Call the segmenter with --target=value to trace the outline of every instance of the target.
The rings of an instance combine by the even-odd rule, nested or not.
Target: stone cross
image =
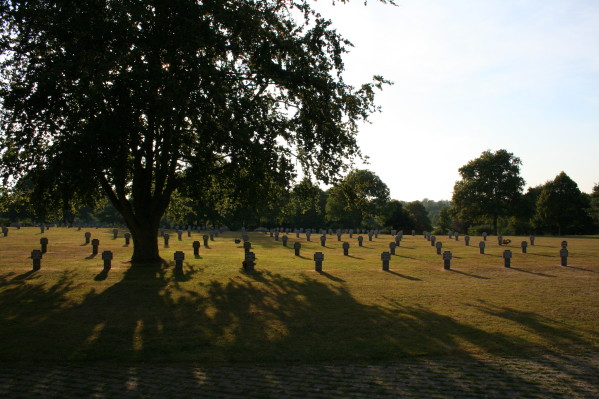
[[[322,272],[322,264],[324,260],[324,254],[321,252],[316,252],[314,255],[315,267],[315,271],[318,272]]]
[[[118,229],[114,229],[112,230],[113,234],[113,239],[117,239],[118,235]]]
[[[521,247],[522,253],[526,254],[527,253],[527,249],[528,243],[527,241],[522,241],[521,243]]]
[[[85,232],[87,233],[84,233],[85,240],[85,244],[89,244],[90,242],[91,237],[91,233],[89,232]]]
[[[284,245],[286,248],[288,240],[288,236],[286,235],[285,234],[282,238],[283,247]]]
[[[533,236],[532,234],[530,237],[530,245],[533,246],[534,246],[535,238],[534,234]]]
[[[372,241],[373,233],[374,232],[370,231],[368,233],[368,240],[371,241]]]
[[[432,235],[431,237],[430,235],[430,242],[431,246],[433,246],[434,248],[436,240],[436,236]]]
[[[111,268],[111,262],[113,258],[113,254],[112,251],[103,251],[101,256],[104,264],[103,266],[103,270],[106,272],[108,272]]]
[[[7,237],[9,229],[7,227],[3,226],[2,227],[2,232],[4,237]]]
[[[449,270],[451,265],[452,253],[449,251],[444,251],[442,255],[444,263],[444,269]]]
[[[124,235],[125,241],[125,245],[128,246],[130,244],[131,234],[132,233],[126,232]]]
[[[175,266],[175,271],[178,272],[182,272],[183,270],[183,262],[185,255],[184,257],[184,252],[180,251],[176,251],[174,254]]]
[[[209,237],[210,241],[214,241],[215,234],[214,232],[210,232],[209,235]]]
[[[453,237],[453,232],[450,230],[448,233],[448,238],[451,240]]]
[[[488,233],[484,232],[482,234],[484,241],[488,240],[487,239],[487,234]]]
[[[350,247],[350,244],[348,242],[344,242],[342,245],[343,251],[344,256],[348,256],[348,252]]]
[[[568,244],[567,241],[566,242],[565,240],[561,242],[561,248],[566,249],[567,249]]]
[[[301,243],[299,242],[295,242],[294,244],[294,248],[295,256],[300,256]]]
[[[389,245],[390,251],[389,251],[391,255],[395,255],[396,253],[396,249],[397,245],[396,242],[390,242]]]
[[[208,235],[203,235],[203,243],[205,248],[208,248],[209,247],[208,243],[209,237]]]
[[[498,242],[498,245],[501,246],[503,245],[503,236],[499,235],[497,238]]]
[[[43,224],[40,226],[40,230],[42,234],[45,232],[45,226]]]
[[[436,253],[437,255],[441,255],[442,254],[441,249],[442,251],[442,244],[443,246],[442,242],[438,241],[435,246],[436,248]]]
[[[311,240],[311,232],[306,232],[306,239],[309,243]]]
[[[479,248],[480,254],[484,254],[485,252],[485,245],[486,245],[484,241],[480,241],[479,244]]]
[[[200,241],[193,241],[192,246],[194,254],[194,256],[199,256]]]
[[[459,241],[459,234],[458,232],[454,232],[455,241]]]
[[[321,246],[325,247],[326,245],[326,235],[323,234],[320,238],[321,244]]]
[[[512,250],[504,250],[503,254],[504,262],[504,267],[508,268],[512,267],[511,266]]]
[[[470,240],[470,236],[468,235],[467,234],[464,238],[465,242],[465,246],[469,246]]]
[[[91,240],[92,250],[92,255],[96,255],[98,254],[99,240],[100,239],[93,239]]]
[[[251,244],[252,243],[248,241],[244,241],[243,248],[244,246],[244,253],[246,253],[250,252],[251,248],[252,248]]]
[[[389,267],[390,257],[391,259],[390,253],[385,251],[381,253],[382,267],[383,270],[385,271],[389,271]]]
[[[363,245],[363,238],[362,236],[358,236],[357,241],[358,239],[359,246],[362,247]]]
[[[182,241],[182,237],[183,231],[181,230],[177,230],[176,232],[178,237],[178,241]]]
[[[31,258],[33,262],[33,270],[40,270],[41,266],[41,260],[43,255],[41,250],[33,250],[31,253]]]
[[[342,232],[337,232],[337,241],[341,241],[342,234],[340,233]]]
[[[396,246],[400,246],[401,241],[401,237],[398,235],[396,235],[395,238],[395,242]]]
[[[563,247],[560,251],[561,265],[562,266],[567,266],[567,260],[569,253],[568,254],[568,249]]]
[[[42,253],[46,253],[47,252],[48,238],[44,237],[42,237],[41,239],[40,237],[41,251]]]

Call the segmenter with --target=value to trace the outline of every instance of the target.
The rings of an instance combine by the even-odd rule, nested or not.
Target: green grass
[[[470,248],[442,236],[443,250],[453,251],[452,271],[443,270],[443,263],[433,247],[420,236],[406,236],[391,263],[391,272],[381,270],[380,253],[387,250],[392,237],[383,235],[359,248],[354,235],[348,256],[343,256],[342,245],[333,234],[323,249],[314,234],[311,243],[290,233],[288,247],[261,233],[249,233],[257,259],[255,274],[242,273],[243,247],[232,240],[240,234],[226,232],[200,251],[200,258],[194,258],[191,243],[202,238],[198,232],[180,241],[171,233],[170,248],[160,251],[168,266],[130,269],[131,247],[124,247],[124,238],[112,239],[111,229],[92,229],[92,238],[100,239],[100,249],[115,252],[111,272],[103,274],[101,255],[91,257],[91,245],[84,245],[84,230],[53,228],[43,235],[49,239],[48,253],[44,255],[41,271],[31,272],[30,251],[39,248],[39,228],[10,229],[9,237],[0,237],[0,361],[139,361],[150,362],[195,361],[209,363],[232,362],[340,362],[390,361],[420,357],[451,358],[495,356],[527,356],[540,353],[571,354],[599,349],[599,237],[569,237],[570,267],[560,267],[559,251],[562,238],[538,237],[528,254],[520,254],[521,237],[511,237],[511,245],[499,247],[495,237],[488,237],[486,255],[478,254],[479,237],[472,237]],[[173,253],[179,250],[186,252],[184,275],[174,274]],[[312,257],[317,250],[326,253],[322,273],[315,273]],[[501,254],[506,247],[514,252],[511,269],[504,268]],[[294,257],[293,242],[302,242],[301,257]]]

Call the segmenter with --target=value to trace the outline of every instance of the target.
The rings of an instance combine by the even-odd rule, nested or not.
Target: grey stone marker
[[[512,254],[511,250],[504,250],[503,254],[504,262],[504,267],[509,268],[511,267],[511,262]]]
[[[316,252],[314,255],[315,267],[315,271],[318,272],[322,272],[322,264],[324,260],[324,254],[321,252]]]
[[[435,245],[436,249],[436,253],[437,255],[441,255],[442,254],[441,249],[442,251],[442,246],[443,246],[442,242],[438,241]]]
[[[91,233],[89,232],[85,232],[87,233],[84,233],[85,240],[85,244],[89,244],[90,242],[91,237]]]
[[[254,252],[249,252],[245,254],[244,262],[243,260],[242,265],[243,267],[246,272],[252,272],[254,271],[255,263],[255,256]]]
[[[279,241],[279,233],[277,230],[274,235],[275,241]]]
[[[457,232],[454,233],[455,241],[459,241],[459,233]]]
[[[191,230],[189,227],[187,231],[188,237],[189,239],[191,236]]]
[[[126,246],[130,245],[131,233],[127,232],[125,234],[124,232],[125,244]]]
[[[498,242],[498,245],[501,246],[503,245],[503,236],[499,235],[497,238]]]
[[[48,238],[44,237],[42,237],[41,239],[40,237],[41,251],[42,253],[46,253],[47,252]]]
[[[178,237],[178,241],[182,241],[182,236],[183,232],[181,230],[177,230],[176,232]]]
[[[362,236],[358,236],[358,238],[357,238],[359,246],[362,247],[363,245],[363,238]]]
[[[295,242],[294,244],[294,248],[295,256],[300,256],[301,243],[299,242]]]
[[[470,240],[470,236],[468,235],[467,234],[464,238],[465,242],[465,246],[469,246]]]
[[[306,239],[309,243],[311,240],[311,232],[306,232]]]
[[[184,257],[184,252],[180,251],[176,251],[174,254],[175,266],[175,271],[178,272],[182,272],[183,270],[183,262],[185,255]]]
[[[203,241],[204,247],[208,247],[208,243],[209,237],[208,235],[203,235]]]
[[[118,235],[118,229],[114,229],[112,230],[113,234],[113,239],[117,239]]]
[[[567,266],[567,260],[569,253],[567,248],[563,248],[560,250],[561,266]]]
[[[443,258],[444,264],[444,268],[445,270],[449,270],[451,265],[452,253],[449,251],[445,251],[442,256]]]
[[[246,253],[250,252],[251,248],[251,242],[247,241],[245,241],[243,245],[244,249],[244,253]]]
[[[522,253],[526,254],[527,253],[527,249],[528,243],[527,241],[522,241],[521,243],[521,247]]]
[[[269,231],[269,234],[270,238],[273,238],[274,235],[272,229]]]
[[[8,233],[8,228],[4,226],[2,228],[2,232],[4,237],[7,237]]]
[[[350,246],[351,245],[347,242],[345,242],[342,244],[343,252],[344,256],[348,256],[349,255],[348,253]]]
[[[91,240],[92,250],[92,255],[96,255],[98,254],[99,240],[100,239],[93,239]]]
[[[567,241],[566,242],[565,240],[561,242],[561,248],[566,249],[567,249],[568,244]]]
[[[373,234],[371,230],[368,234],[368,237],[369,241],[372,241]]]
[[[301,232],[297,231],[296,231],[295,235],[296,233],[296,238],[300,238],[300,233]]]
[[[396,253],[396,248],[397,246],[395,242],[390,242],[389,246],[390,250],[390,255],[395,255]]]
[[[382,267],[383,271],[389,271],[389,266],[391,255],[390,253],[385,251],[381,253]]]
[[[533,236],[532,234],[530,237],[530,245],[533,246],[534,246],[535,238],[534,234]]]
[[[289,236],[285,235],[282,238],[282,242],[283,246],[287,247],[288,237]]]
[[[337,241],[341,241],[342,234],[339,232],[337,234]]]
[[[210,240],[210,241],[214,241],[214,232],[210,232],[209,236]]]
[[[41,233],[43,234],[45,231],[45,226],[43,225],[41,225],[40,228]]]
[[[448,238],[451,240],[453,236],[453,232],[451,231],[449,231],[448,234]]]
[[[412,236],[415,236],[415,230],[412,230]]]
[[[41,250],[32,250],[31,255],[31,256],[33,263],[33,270],[40,270],[41,266],[41,260],[43,255]]]
[[[436,240],[436,236],[432,235],[431,237],[430,235],[430,245],[434,247],[435,245]]]
[[[484,241],[480,241],[479,244],[479,248],[480,254],[484,254],[485,252],[485,245],[486,245]]]
[[[169,241],[170,235],[166,233],[163,235],[164,243],[164,248],[168,248],[169,246]]]
[[[193,241],[192,246],[194,254],[194,256],[199,256],[200,241]]]
[[[487,234],[488,233],[484,232],[482,234],[484,241],[488,240],[487,239]]]
[[[326,235],[323,234],[320,238],[321,244],[321,246],[325,247],[326,245]]]
[[[113,254],[112,251],[103,251],[101,256],[104,264],[103,266],[103,270],[107,272],[108,271],[111,269],[111,262],[113,258]]]
[[[395,236],[397,234],[397,230],[393,230],[395,229],[391,230],[391,235]]]
[[[400,246],[401,240],[402,239],[401,236],[397,235],[396,234],[395,239],[396,246]]]

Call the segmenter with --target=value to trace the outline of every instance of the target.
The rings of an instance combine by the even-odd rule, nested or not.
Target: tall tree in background
[[[328,192],[328,196],[326,206],[326,216],[329,221],[347,227],[360,227],[365,223],[372,221],[389,199],[389,190],[386,184],[373,172],[366,170],[354,170],[347,175],[338,185],[332,187]]]
[[[361,155],[356,142],[357,123],[376,110],[373,91],[386,82],[380,76],[356,89],[343,82],[343,55],[350,44],[330,27],[330,23],[312,10],[308,0],[132,1],[93,0],[78,2],[62,0],[0,0],[0,125],[0,170],[7,185],[27,174],[39,188],[67,186],[83,194],[102,191],[123,216],[134,240],[133,263],[152,263],[160,261],[157,240],[158,225],[175,190],[188,184],[202,184],[202,176],[224,173],[246,175],[245,185],[258,185],[260,175],[267,171],[270,176],[287,176],[295,161],[318,180],[329,183],[351,160]]]
[[[521,160],[503,149],[495,152],[487,151],[483,152],[481,156],[469,162],[458,170],[462,179],[455,183],[452,201],[459,215],[460,220],[471,221],[486,219],[492,222],[493,232],[497,235],[497,224],[500,217],[510,216],[513,212],[514,208],[521,196],[525,182],[520,175]]]
[[[432,225],[430,220],[428,216],[428,213],[425,207],[421,201],[413,201],[406,204],[405,208],[408,212],[413,220],[415,230],[419,233],[432,230]]]
[[[599,184],[595,184],[593,188],[592,192],[590,195],[590,206],[589,213],[594,222],[596,228],[599,228]]]
[[[533,219],[534,224],[537,229],[546,230],[559,235],[567,233],[589,233],[592,229],[592,221],[587,212],[590,206],[589,199],[585,194],[581,192],[576,183],[566,173],[561,172],[554,180],[546,183],[542,188],[536,203],[536,212]]]

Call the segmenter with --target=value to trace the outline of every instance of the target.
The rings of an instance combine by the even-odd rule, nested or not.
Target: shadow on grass
[[[343,283],[346,281],[342,279],[334,276],[324,271],[317,272],[317,273],[335,282]]]
[[[418,278],[405,275],[399,273],[391,270],[388,270],[383,272],[388,273],[399,277],[413,281],[422,281],[422,280]]]
[[[485,280],[490,280],[491,278],[477,275],[465,272],[454,269],[450,269],[452,272],[464,275],[475,278]]]
[[[564,267],[574,269],[587,272],[594,273],[599,273],[598,271],[596,271],[589,269],[573,266],[568,265],[566,266],[561,266]]]
[[[335,283],[325,282],[319,275],[307,273],[291,278],[266,271],[239,274],[222,281],[205,281],[195,275],[202,271],[186,265],[183,276],[173,275],[171,265],[132,266],[119,281],[109,286],[76,285],[74,272],[65,272],[52,283],[35,283],[36,272],[17,279],[12,275],[0,275],[0,360],[29,362],[100,361],[147,364],[154,362],[198,362],[202,364],[272,363],[289,365],[297,363],[384,362],[411,359],[417,361],[421,355],[467,359],[488,373],[495,372],[503,377],[483,382],[483,388],[495,391],[504,384],[530,386],[536,384],[522,376],[519,370],[503,369],[492,362],[486,363],[471,356],[472,351],[493,355],[527,356],[535,345],[517,334],[489,331],[420,306],[404,306],[396,299],[384,298],[381,304],[369,305],[359,302],[344,285],[344,281],[325,272],[319,273]],[[555,345],[593,346],[576,330],[536,314],[491,305],[482,301],[474,307],[490,316],[515,322]],[[431,383],[450,392],[470,392],[458,377],[422,362],[422,367],[432,374]],[[111,384],[126,387],[130,374],[112,374]],[[135,376],[138,385],[155,383],[154,376],[140,373]],[[265,387],[275,386],[270,379],[257,373],[254,378]],[[209,384],[217,375],[207,371],[202,377],[202,384]],[[560,366],[565,373],[581,374],[567,363]],[[68,295],[76,290],[85,294],[76,302]],[[392,386],[380,385],[387,394],[394,393]],[[188,379],[196,382],[191,366]],[[412,278],[389,272],[404,278]]]
[[[536,272],[530,271],[518,268],[512,266],[508,269],[515,270],[521,272],[535,275],[543,277],[555,278],[558,276],[552,275]]]

